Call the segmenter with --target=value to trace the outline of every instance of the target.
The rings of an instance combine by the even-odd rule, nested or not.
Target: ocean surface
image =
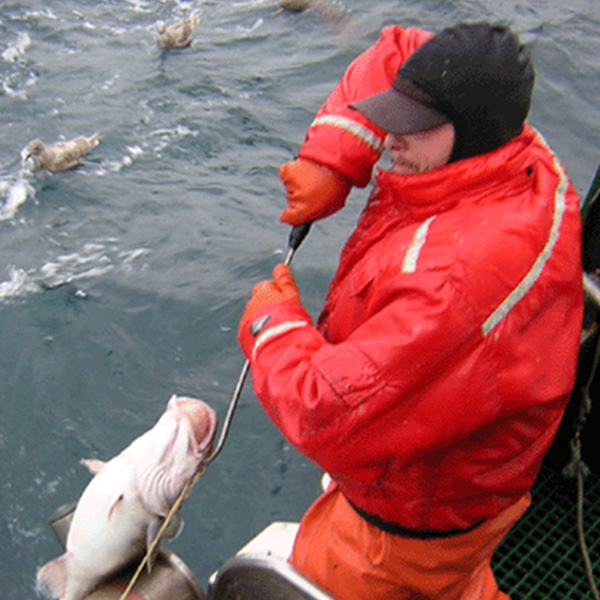
[[[173,392],[203,398],[223,418],[244,361],[236,341],[237,324],[254,283],[267,277],[285,254],[289,229],[277,221],[285,199],[277,168],[295,155],[311,119],[350,61],[377,39],[380,28],[393,22],[436,30],[460,21],[498,20],[511,24],[532,47],[537,77],[530,122],[541,131],[566,166],[577,189],[584,195],[600,160],[600,19],[596,0],[418,0],[332,0],[327,11],[279,12],[275,0],[176,1],[172,0],[2,1],[0,5],[0,578],[3,600],[33,600],[36,569],[61,551],[46,521],[59,506],[77,499],[90,478],[80,458],[110,458],[156,422]],[[224,450],[196,486],[183,509],[185,528],[169,546],[190,568],[204,588],[209,574],[272,520],[297,520],[319,492],[320,471],[286,443],[262,412],[247,381]],[[315,226],[294,259],[293,268],[307,307],[316,318],[340,251],[370,190],[354,190],[345,211]],[[32,172],[23,150],[36,137],[47,143],[96,132],[102,139],[77,169],[57,174]],[[176,21],[196,9],[201,17],[192,44],[184,50],[162,51],[156,43],[155,23]]]

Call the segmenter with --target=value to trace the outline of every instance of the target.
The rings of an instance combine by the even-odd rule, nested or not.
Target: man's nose
[[[404,136],[400,134],[388,133],[384,139],[383,144],[384,148],[388,150],[399,149],[406,149],[407,145],[407,142]]]

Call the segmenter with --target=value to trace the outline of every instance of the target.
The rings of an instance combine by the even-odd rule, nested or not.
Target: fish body
[[[25,158],[33,158],[33,168],[36,170],[46,170],[52,172],[64,171],[80,165],[80,159],[92,149],[98,145],[100,136],[96,133],[89,137],[79,136],[69,141],[64,141],[58,142],[49,146],[45,146],[41,140],[34,140],[28,147]]]
[[[193,32],[199,21],[198,15],[198,11],[193,11],[188,17],[180,21],[167,26],[164,22],[160,21],[156,24],[156,29],[159,35],[158,39],[159,45],[163,48],[183,48],[187,46],[191,43]]]
[[[77,504],[66,541],[66,553],[40,568],[37,577],[38,588],[61,600],[80,600],[89,594],[104,580],[142,555],[155,538],[169,511],[186,483],[193,476],[202,460],[211,449],[217,423],[215,412],[203,402],[189,398],[173,396],[167,405],[167,409],[152,429],[140,436],[119,454],[106,463],[98,460],[82,461],[95,475],[83,492]]]

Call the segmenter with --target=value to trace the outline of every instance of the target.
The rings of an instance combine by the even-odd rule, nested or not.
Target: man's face
[[[448,163],[453,149],[455,135],[452,123],[444,123],[434,128],[410,134],[398,134],[388,133],[383,142],[384,148],[390,151],[391,164],[390,171],[400,175],[408,175],[421,173],[442,167]]]

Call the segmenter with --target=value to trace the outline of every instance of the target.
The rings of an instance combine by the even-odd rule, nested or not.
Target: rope
[[[178,497],[170,509],[168,514],[142,560],[137,569],[130,580],[128,585],[119,600],[125,600],[137,582],[144,568],[158,547],[163,535],[173,519],[191,492],[193,487],[204,473],[207,468],[201,463],[200,467],[190,479],[186,483],[182,489]]]
[[[584,515],[584,478],[591,472],[582,459],[581,434],[587,421],[587,417],[592,409],[592,402],[590,394],[590,387],[595,377],[600,357],[600,345],[597,341],[591,373],[586,384],[583,389],[583,394],[578,417],[575,426],[575,433],[570,445],[572,457],[570,463],[563,469],[563,474],[568,477],[576,477],[577,483],[577,530],[579,545],[583,560],[586,574],[594,600],[600,600],[600,596],[594,579],[593,568],[585,538]],[[594,323],[596,332],[598,327]]]
[[[583,469],[579,469],[577,476],[578,501],[577,504],[577,528],[580,550],[583,558],[586,575],[594,600],[600,600],[598,589],[595,583],[592,564],[586,544],[583,517],[583,509],[584,489],[583,485],[584,475]]]

